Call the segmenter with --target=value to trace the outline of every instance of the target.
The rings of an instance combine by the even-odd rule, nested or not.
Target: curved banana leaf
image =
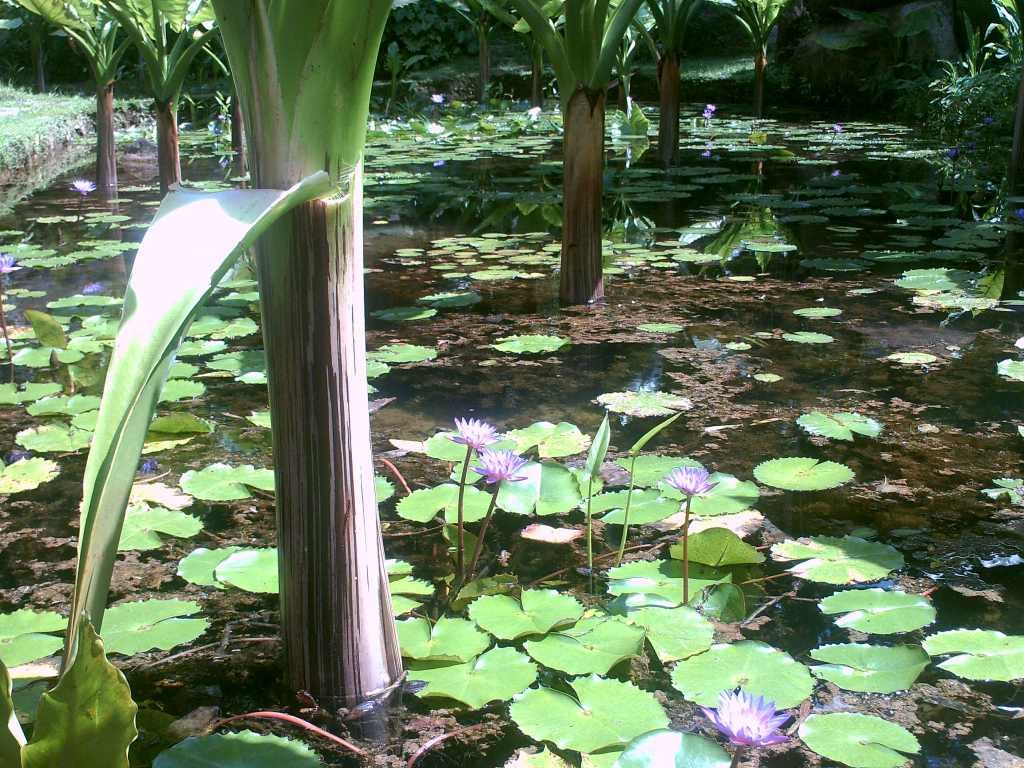
[[[81,511],[81,534],[69,645],[77,635],[78,619],[85,610],[99,632],[124,516],[143,443],[161,391],[184,333],[199,306],[204,303],[231,265],[270,225],[291,208],[330,190],[329,176],[321,170],[288,190],[235,190],[213,193],[178,191],[167,195],[142,243],[131,274],[84,477],[84,498]]]
[[[18,4],[27,10],[40,16],[47,21],[57,26],[65,28],[81,29],[92,22],[93,10],[90,3],[79,0],[16,0]]]

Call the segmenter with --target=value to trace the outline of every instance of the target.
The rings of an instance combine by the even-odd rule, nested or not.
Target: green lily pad
[[[591,498],[591,513],[597,515],[606,512],[601,519],[604,523],[622,525],[625,521],[625,506],[629,503],[629,524],[634,525],[646,525],[658,522],[677,513],[679,509],[679,502],[671,499],[665,498],[655,490],[634,490],[631,495],[627,490],[598,494]]]
[[[730,756],[715,742],[692,733],[687,733],[665,729],[660,729],[639,736],[630,742],[610,768],[729,768],[732,762]]]
[[[40,485],[54,479],[60,472],[59,466],[55,462],[40,458],[28,458],[5,466],[0,460],[0,495],[9,495],[35,489]]]
[[[754,470],[754,477],[760,482],[770,486],[786,490],[805,491],[818,491],[840,487],[854,479],[854,473],[848,466],[828,461],[820,462],[816,459],[803,457],[793,457],[769,460],[756,466]]]
[[[57,383],[28,383],[18,386],[12,383],[2,383],[0,387],[0,405],[11,405],[34,401],[61,393],[61,385]]]
[[[198,518],[188,514],[159,507],[150,507],[146,505],[137,505],[129,508],[125,516],[118,547],[118,551],[133,550],[150,550],[158,548],[164,544],[161,534],[178,538],[189,538],[199,533],[203,526]]]
[[[368,359],[390,364],[401,364],[422,362],[435,359],[438,355],[436,348],[406,344],[396,344],[394,345],[386,345],[367,353]]]
[[[416,662],[411,664],[407,674],[410,680],[428,683],[415,694],[422,698],[439,698],[451,699],[477,710],[492,701],[505,701],[528,688],[537,679],[537,667],[526,655],[512,648],[496,647],[469,662],[457,664],[445,664],[438,662]]]
[[[693,406],[691,401],[687,398],[667,392],[653,391],[636,392],[632,391],[604,393],[597,397],[597,402],[610,411],[638,417],[663,416],[668,416],[679,411],[690,410]]]
[[[839,316],[843,311],[837,308],[823,307],[810,307],[793,310],[793,314],[808,319],[821,319]]]
[[[191,552],[179,562],[177,570],[178,575],[191,583],[203,586],[210,586],[224,590],[226,586],[216,579],[215,574],[216,567],[234,553],[244,548],[236,546],[229,546],[215,549],[197,548]]]
[[[529,640],[524,643],[524,648],[534,660],[547,667],[565,672],[571,675],[606,674],[618,663],[638,654],[645,635],[643,628],[627,624],[621,617],[593,617],[580,620],[575,626],[550,634],[539,640]]]
[[[682,574],[682,563],[678,561],[656,560],[652,561],[634,561],[611,569],[608,573],[608,592],[613,595],[629,595],[634,594],[659,597],[667,605],[675,606],[682,604],[683,583]],[[731,576],[699,564],[692,564],[689,570],[689,587],[691,602],[699,601],[701,591],[716,584],[731,582]]]
[[[763,383],[776,383],[784,379],[783,377],[777,374],[771,373],[757,373],[752,376],[753,379]]]
[[[58,423],[54,423],[19,431],[15,437],[15,442],[20,446],[28,450],[41,453],[67,453],[79,451],[89,446],[92,440],[93,432],[77,429],[70,426]]]
[[[926,365],[938,362],[941,359],[934,355],[926,353],[914,352],[903,352],[901,353],[894,353],[882,358],[883,359],[903,365]]]
[[[462,291],[460,292],[445,292],[427,295],[419,298],[419,302],[425,303],[437,308],[459,308],[473,305],[482,301],[482,297],[478,293],[470,291]]]
[[[701,467],[700,463],[690,458],[683,457],[663,456],[650,454],[638,456],[634,458],[624,457],[616,460],[617,465],[631,474],[631,478],[636,486],[644,488],[653,486],[666,477],[673,470],[679,467]]]
[[[540,458],[554,458],[574,455],[586,451],[591,441],[576,425],[566,422],[562,422],[556,425],[546,421],[535,423],[526,428],[508,432],[504,437],[515,442],[514,450],[520,454],[524,454],[536,447]]]
[[[927,598],[898,591],[890,591],[878,588],[841,591],[827,597],[819,603],[819,610],[828,615],[841,614],[835,625],[871,634],[892,634],[913,631],[934,622],[936,615],[935,609]]]
[[[952,656],[938,664],[939,667],[967,680],[992,681],[1012,681],[1024,678],[1024,635],[1006,635],[999,631],[958,629],[930,635],[923,643],[925,651],[931,656]]]
[[[673,334],[678,332],[684,330],[684,326],[673,323],[645,323],[637,326],[637,329],[644,332],[663,334]]]
[[[823,757],[854,768],[899,768],[908,762],[908,755],[920,752],[920,744],[912,734],[901,726],[878,717],[856,713],[811,714],[799,727],[799,736],[810,749]]]
[[[374,478],[375,490],[375,499],[378,504],[385,502],[393,497],[396,489],[393,483],[389,480],[376,474]]]
[[[272,428],[271,419],[271,414],[269,410],[262,410],[260,411],[253,411],[250,415],[246,417],[248,421],[256,426],[268,429]]]
[[[823,646],[810,651],[811,658],[824,663],[810,668],[815,676],[832,682],[842,689],[860,692],[891,693],[909,689],[929,663],[929,656],[921,648],[914,646],[876,646],[865,644],[835,644]]]
[[[686,606],[671,608],[652,606],[645,606],[628,610],[625,614],[626,620],[643,628],[647,638],[661,662],[666,663],[680,660],[708,650],[712,646],[714,634],[714,626],[700,613]]]
[[[205,394],[206,390],[205,385],[201,382],[191,380],[173,379],[169,379],[165,384],[159,396],[159,402],[164,403],[192,400]]]
[[[389,322],[396,323],[413,321],[427,319],[436,315],[438,311],[434,308],[412,307],[395,307],[371,312],[371,316]]]
[[[628,682],[602,678],[595,675],[570,681],[575,697],[557,690],[542,687],[530,689],[516,697],[510,708],[511,718],[525,735],[535,740],[552,742],[557,748],[590,753],[603,749],[627,744],[639,735],[668,727],[668,718],[653,695]]]
[[[570,344],[570,339],[565,337],[532,334],[534,335],[518,335],[498,339],[496,343],[490,346],[500,351],[511,354],[532,354],[553,353]]]
[[[63,646],[64,639],[49,633],[64,631],[67,625],[66,618],[54,612],[39,612],[29,609],[21,609],[10,613],[0,614],[0,661],[7,667],[13,667],[28,663],[53,654]]]
[[[998,362],[997,367],[997,373],[1003,377],[1013,381],[1024,382],[1024,361],[1018,360],[1006,359]]]
[[[525,479],[515,482],[503,482],[499,487],[497,498],[497,507],[509,513],[525,515],[535,514],[541,516],[567,513],[576,508],[581,501],[581,496],[576,478],[569,469],[558,463],[546,461],[540,463],[530,462],[517,473]]]
[[[757,564],[764,561],[765,557],[752,546],[746,543],[731,530],[724,528],[708,528],[689,537],[688,552],[690,562],[703,564],[717,568],[736,565]],[[682,560],[682,543],[670,546],[670,557]]]
[[[479,630],[473,622],[463,619],[447,617],[442,617],[432,626],[426,618],[412,618],[397,622],[398,635],[403,656],[424,661],[444,661],[467,662],[486,651],[492,642],[488,634]]]
[[[279,590],[278,577],[278,560],[276,548],[244,548],[232,553],[215,566],[214,573],[215,580],[254,593],[277,594]]]
[[[477,598],[468,608],[469,617],[483,629],[502,640],[512,640],[531,635],[540,635],[575,623],[583,614],[583,607],[573,596],[553,590],[524,590],[518,599],[508,595],[487,595]]]
[[[42,398],[29,405],[27,411],[30,415],[37,416],[62,415],[75,415],[91,411],[98,410],[100,403],[100,397],[84,395],[76,395],[72,396],[58,396]]]
[[[268,469],[256,469],[251,464],[234,467],[223,463],[216,463],[197,471],[191,470],[183,474],[180,481],[180,486],[183,491],[196,498],[208,501],[223,501],[247,499],[252,496],[250,488],[255,488],[270,492],[274,491],[274,478],[273,471]]]
[[[103,625],[103,642],[108,653],[119,653],[128,656],[154,649],[165,650],[194,641],[208,629],[210,623],[204,618],[184,618],[200,612],[199,604],[193,601],[152,599],[136,602],[121,603],[105,610]]]
[[[778,710],[796,707],[810,696],[813,686],[813,679],[805,666],[797,662],[788,654],[761,642],[745,640],[730,644],[716,644],[706,652],[681,661],[672,672],[671,684],[689,700],[701,705],[711,707],[717,706],[720,693],[742,687],[746,693],[764,697],[774,702]]]
[[[458,499],[459,485],[452,483],[448,483],[432,488],[415,490],[400,501],[395,509],[399,517],[421,523],[427,522],[443,510],[446,522],[453,524],[457,522],[458,512]],[[483,519],[490,505],[492,494],[472,486],[467,486],[464,491],[463,510],[465,522],[475,522]]]
[[[787,333],[782,334],[782,338],[787,341],[794,343],[805,344],[828,344],[835,341],[834,337],[825,334],[812,332],[801,331],[797,332]]]
[[[837,585],[877,581],[886,577],[893,571],[903,567],[904,557],[892,546],[852,536],[838,537],[820,536],[796,540],[789,540],[773,545],[771,551],[774,560],[783,562],[802,561],[788,570],[794,575],[807,580]]]
[[[715,484],[708,492],[694,496],[691,505],[691,513],[698,518],[707,518],[734,514],[748,509],[758,501],[760,492],[756,484],[749,481],[742,481],[732,475],[721,473],[712,473],[708,480]],[[683,494],[663,482],[658,486],[665,497],[681,500]]]
[[[883,426],[880,422],[855,412],[844,412],[827,414],[820,412],[811,412],[800,416],[797,420],[798,425],[811,435],[826,437],[837,440],[850,441],[854,440],[854,433],[873,438],[881,433]]]
[[[246,730],[237,733],[215,734],[190,737],[159,754],[153,763],[153,768],[206,768],[211,765],[221,768],[317,768],[323,764],[317,754],[302,742],[268,734],[258,734]]]

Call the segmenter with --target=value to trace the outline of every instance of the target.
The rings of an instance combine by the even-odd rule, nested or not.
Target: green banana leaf
[[[140,247],[127,288],[121,320],[107,376],[99,414],[85,472],[79,550],[72,618],[68,633],[69,659],[83,610],[100,632],[125,511],[145,437],[160,393],[184,333],[199,306],[203,304],[235,261],[267,228],[292,207],[326,193],[331,187],[328,174],[322,171],[308,177],[288,190],[235,190],[213,193],[178,191],[166,196]]]

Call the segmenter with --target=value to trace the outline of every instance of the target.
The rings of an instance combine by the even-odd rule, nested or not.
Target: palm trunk
[[[1024,184],[1024,64],[1022,64],[1021,78],[1018,93],[1016,109],[1013,142],[1008,173],[1008,195],[1017,195],[1020,185]]]
[[[47,87],[45,68],[45,56],[44,39],[42,31],[33,31],[31,34],[31,55],[33,64],[34,76],[34,93],[46,93]]]
[[[96,155],[96,187],[104,197],[109,198],[116,196],[117,184],[113,106],[114,102],[114,83],[97,84],[96,97],[96,132],[97,136]]]
[[[601,228],[602,218],[605,104],[606,94],[603,90],[592,92],[581,86],[571,96],[565,109],[563,216],[560,287],[560,301],[567,305],[592,303],[603,299]]]
[[[678,55],[674,52],[666,52],[659,62],[660,113],[659,126],[659,156],[664,165],[673,165],[678,161],[679,149],[680,93],[680,69]]]
[[[478,100],[481,104],[486,102],[487,98],[487,92],[491,77],[491,67],[489,41],[489,31],[486,23],[479,23],[477,28],[479,45],[479,69]]]
[[[171,186],[180,184],[181,177],[177,117],[177,106],[175,102],[158,102],[155,105],[157,120],[158,161],[161,193],[165,195]]]
[[[275,462],[282,625],[291,687],[308,691],[324,707],[349,707],[390,693],[402,676],[402,663],[393,619],[375,498],[366,383],[363,283],[361,170],[356,172],[350,193],[342,200],[318,200],[302,206],[258,242],[257,258],[269,376]]]
[[[544,55],[544,48],[535,42],[531,42],[531,103],[533,107],[543,107],[544,100],[543,85]]]
[[[239,99],[233,92],[231,102],[231,111],[230,115],[231,131],[231,147],[234,154],[234,160],[241,173],[245,173],[246,163],[243,126],[243,119]]]
[[[763,117],[764,104],[765,72],[768,64],[766,51],[762,50],[755,57],[755,82],[754,105],[754,115],[757,119]]]

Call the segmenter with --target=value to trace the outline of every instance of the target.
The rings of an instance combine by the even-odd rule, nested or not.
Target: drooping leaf
[[[834,644],[811,649],[810,656],[823,664],[811,667],[811,671],[818,677],[832,682],[842,689],[861,692],[890,693],[908,689],[929,663],[929,656],[921,648],[914,646],[876,646],[864,644]]]
[[[524,590],[518,599],[508,595],[491,595],[478,597],[469,607],[468,612],[470,617],[476,624],[501,640],[512,640],[531,635],[540,635],[575,623],[583,614],[583,607],[573,596],[553,590]]]
[[[939,667],[965,679],[986,681],[990,680],[1009,681],[1024,679],[1024,635],[1006,635],[999,631],[974,629],[959,629],[937,633],[926,638],[923,644],[926,652],[931,656],[951,656],[938,664]]]
[[[0,660],[0,763],[11,768],[20,768],[22,761],[22,750],[25,744],[26,740],[17,716],[15,704],[12,695],[12,683],[6,666]]]
[[[728,645],[724,644],[713,645],[709,651],[681,661],[672,672],[672,685],[689,700],[701,705],[711,707],[716,706],[721,692],[741,687],[749,694],[761,696],[774,702],[777,709],[787,709],[798,705],[810,696],[813,686],[813,679],[805,666],[797,662],[788,654],[761,642],[745,640]]]
[[[153,768],[206,768],[211,765],[220,768],[317,768],[322,765],[318,755],[302,742],[270,734],[257,734],[247,730],[241,732],[190,737],[159,754],[153,764]]]
[[[420,698],[440,697],[458,701],[473,709],[481,708],[491,701],[505,701],[529,687],[537,679],[537,667],[526,655],[507,647],[495,647],[480,656],[465,663],[455,664],[445,664],[441,662],[414,662],[408,672],[409,680],[427,682],[426,687],[416,692]]]
[[[809,748],[823,757],[854,768],[899,768],[907,763],[909,754],[917,754],[920,750],[920,744],[912,734],[901,726],[878,717],[856,713],[811,714],[799,727],[799,736]]]
[[[892,571],[900,568],[905,564],[902,555],[891,546],[853,536],[837,537],[822,536],[796,540],[789,540],[772,545],[772,558],[778,561],[801,561],[789,570],[794,575],[808,580],[838,585],[876,581],[884,578]]]
[[[922,595],[913,595],[898,591],[890,591],[878,588],[839,591],[819,602],[819,609],[826,614],[842,614],[836,620],[836,625],[871,634],[892,634],[913,631],[932,623],[937,615],[935,609],[927,598]]]

